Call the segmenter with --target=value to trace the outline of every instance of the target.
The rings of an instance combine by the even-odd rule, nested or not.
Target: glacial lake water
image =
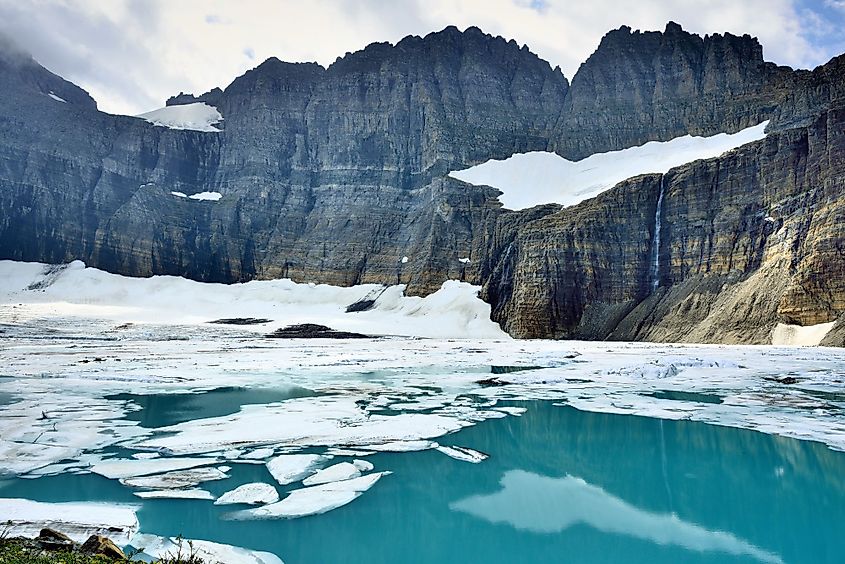
[[[0,481],[0,497],[19,497],[42,501],[105,501],[138,504],[142,532],[209,540],[275,553],[288,564],[346,563],[541,562],[743,563],[762,562],[813,563],[842,562],[845,551],[845,455],[821,444],[704,423],[585,412],[546,401],[504,403],[528,408],[523,416],[489,420],[438,439],[440,444],[468,446],[491,455],[479,465],[458,461],[433,450],[408,453],[382,453],[367,457],[377,471],[393,471],[354,502],[325,514],[289,520],[226,521],[226,514],[243,506],[215,506],[208,500],[140,500],[118,482],[91,473]],[[146,427],[157,427],[190,419],[232,413],[242,404],[283,400],[309,392],[303,389],[255,392],[232,387],[199,394],[125,396],[143,407],[127,415]],[[232,463],[231,478],[201,485],[216,496],[252,480],[276,484],[263,464]],[[301,486],[279,487],[281,493]]]

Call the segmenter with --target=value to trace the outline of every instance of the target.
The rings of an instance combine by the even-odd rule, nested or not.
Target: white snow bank
[[[832,322],[806,326],[778,323],[773,330],[772,335],[772,345],[799,346],[818,346],[830,330],[832,329],[836,322]]]
[[[84,542],[92,533],[105,536],[120,546],[127,544],[137,531],[139,525],[134,506],[97,503],[44,503],[21,499],[0,499],[0,522],[4,534],[8,536],[36,537],[42,528],[51,528],[62,532],[77,542]]]
[[[137,534],[131,541],[132,546],[139,549],[143,549],[143,553],[155,559],[162,559],[180,554],[186,557],[193,551],[200,560],[211,563],[222,562],[228,564],[284,564],[278,557],[268,552],[254,551],[234,546],[201,540],[171,539],[145,534]]]
[[[296,518],[325,513],[343,506],[353,501],[363,493],[368,490],[383,476],[392,472],[379,472],[351,479],[308,487],[292,491],[286,498],[279,502],[254,509],[244,510],[232,514],[228,517],[237,520],[264,519]]]
[[[664,173],[673,168],[696,160],[716,157],[730,150],[765,137],[768,121],[733,134],[720,134],[709,137],[682,136],[665,142],[649,142],[643,145],[622,150],[595,154],[579,161],[571,161],[550,152],[533,152],[514,155],[502,161],[492,160],[461,171],[451,172],[450,176],[472,184],[493,186],[504,192],[499,198],[505,207],[516,210],[547,203],[557,203],[570,206],[593,197],[626,179],[645,173]]]
[[[141,114],[135,117],[141,118],[155,125],[172,129],[189,130],[208,132],[217,132],[221,130],[213,126],[224,119],[216,108],[201,102],[189,104],[169,106]]]
[[[49,97],[56,101],[64,103],[68,103],[64,99],[55,94],[51,91],[48,94]]]
[[[276,503],[279,499],[279,494],[273,485],[258,482],[244,484],[221,495],[214,503],[215,505],[238,504],[242,504],[255,505]]]
[[[125,277],[86,267],[80,260],[64,266],[0,261],[0,304],[24,304],[15,311],[17,321],[68,317],[105,319],[116,323],[197,325],[221,318],[244,317],[268,318],[279,326],[308,322],[326,325],[335,329],[378,335],[395,335],[440,338],[477,338],[510,339],[497,324],[490,320],[491,307],[478,298],[479,287],[456,281],[446,281],[437,292],[423,298],[404,296],[405,285],[384,287],[375,284],[341,287],[319,284],[299,284],[287,279],[250,282],[232,285],[203,283],[172,276],[155,276],[148,278]],[[383,289],[372,310],[346,314],[347,306]],[[239,330],[267,332],[267,325],[239,326]]]

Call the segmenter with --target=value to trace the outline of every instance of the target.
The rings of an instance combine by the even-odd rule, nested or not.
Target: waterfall
[[[651,268],[651,278],[653,290],[658,288],[659,284],[659,254],[661,238],[661,213],[664,194],[664,175],[660,176],[660,190],[655,213],[654,228],[654,235],[652,247]]]

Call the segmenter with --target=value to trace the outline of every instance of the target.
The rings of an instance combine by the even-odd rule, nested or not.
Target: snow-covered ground
[[[579,161],[571,161],[551,152],[533,152],[514,155],[504,160],[491,160],[467,169],[450,173],[452,177],[472,184],[493,186],[503,192],[499,199],[506,208],[517,210],[547,203],[557,203],[570,206],[593,197],[626,179],[646,173],[664,173],[675,167],[697,160],[715,157],[745,144],[765,137],[767,121],[733,134],[720,134],[709,137],[682,136],[665,142],[649,142],[643,145],[622,150],[594,154]]]
[[[188,104],[169,106],[141,114],[135,117],[141,118],[155,125],[172,129],[193,130],[207,132],[220,132],[219,128],[214,126],[224,119],[216,108],[201,102]]]
[[[318,323],[334,329],[376,335],[392,335],[452,338],[510,338],[490,318],[490,306],[477,297],[479,287],[455,281],[447,281],[440,290],[424,298],[404,296],[404,285],[385,287],[373,284],[350,287],[295,283],[289,280],[256,281],[232,285],[200,283],[177,277],[128,278],[87,267],[77,260],[69,265],[49,266],[41,264],[0,261],[0,323],[50,323],[49,319],[64,320],[72,326],[95,323],[113,330],[117,325],[136,324],[131,328],[115,329],[115,336],[142,330],[149,325],[196,325],[213,332],[218,326],[207,322],[228,318],[257,318],[270,320],[265,323],[241,326],[241,330],[256,333],[267,333],[281,326],[300,323]],[[346,308],[357,301],[378,296],[370,311],[346,313]]]

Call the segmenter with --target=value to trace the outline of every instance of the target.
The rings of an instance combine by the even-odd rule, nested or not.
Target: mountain
[[[833,344],[845,344],[845,259],[843,231],[845,57],[812,71],[796,71],[765,62],[757,39],[726,34],[698,37],[670,22],[664,32],[634,32],[626,26],[609,33],[570,81],[525,47],[470,27],[405,38],[395,45],[376,43],[327,67],[269,59],[226,86],[198,96],[183,93],[167,101],[169,107],[202,102],[216,108],[223,120],[207,131],[169,129],[135,118],[102,114],[85,92],[40,67],[29,57],[4,47],[0,75],[9,92],[0,101],[0,258],[47,262],[82,260],[92,266],[126,275],[174,274],[202,281],[228,282],[282,277],[335,284],[405,283],[412,294],[426,295],[454,277],[480,285],[497,321],[513,336],[725,342],[769,342],[775,324],[839,323],[828,335]],[[549,150],[569,159],[682,136],[734,132],[770,119],[767,137],[719,157],[632,179],[574,207],[547,205],[516,211],[502,208],[496,188],[466,184],[449,176],[449,172],[521,152]],[[181,197],[220,193],[219,200]]]

